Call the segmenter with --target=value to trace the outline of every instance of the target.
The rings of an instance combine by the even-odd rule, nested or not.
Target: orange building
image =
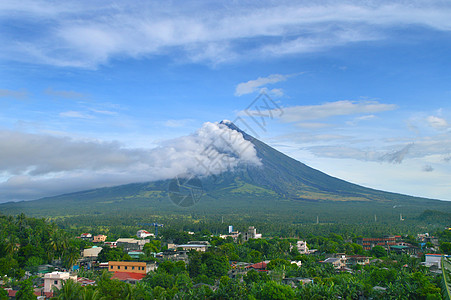
[[[97,235],[93,237],[93,242],[96,243],[101,242],[105,242],[105,241],[107,237],[108,236],[103,235],[99,234],[101,235]]]
[[[150,271],[155,270],[155,264],[145,263],[147,262],[127,261],[110,261],[108,266],[108,270],[111,272],[122,272],[133,273],[146,274]]]

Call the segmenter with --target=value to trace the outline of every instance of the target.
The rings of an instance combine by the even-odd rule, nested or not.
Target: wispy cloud
[[[424,165],[422,169],[422,171],[426,172],[430,172],[434,171],[434,168],[430,165]]]
[[[414,144],[409,144],[405,146],[402,149],[394,151],[393,152],[382,155],[378,160],[396,164],[400,164],[404,159],[408,153],[411,148],[412,148]]]
[[[413,144],[410,144],[403,146],[399,149],[387,152],[382,150],[375,150],[361,149],[357,147],[353,147],[345,145],[318,146],[308,147],[306,148],[317,156],[324,157],[346,159],[354,159],[364,161],[368,161],[385,162],[393,164],[401,164],[406,157],[410,150],[413,146]]]
[[[18,99],[23,99],[28,97],[28,92],[25,90],[16,90],[4,89],[0,89],[0,97],[6,97]]]
[[[118,112],[109,110],[90,109],[90,111],[94,112],[95,113],[103,115],[114,116],[118,115]]]
[[[330,102],[318,105],[299,106],[283,107],[283,114],[280,118],[283,122],[292,123],[296,123],[305,124],[305,121],[320,120],[336,116],[341,116],[363,114],[375,113],[393,110],[397,108],[397,106],[393,104],[386,104],[375,101],[357,101],[341,100],[343,101]]]
[[[396,31],[391,29],[414,25],[438,31],[451,31],[451,6],[445,1],[385,1],[371,2],[353,1],[339,2],[335,1],[309,2],[285,2],[261,1],[255,4],[238,2],[228,3],[226,8],[207,1],[175,3],[136,2],[132,5],[122,2],[111,4],[104,2],[92,2],[88,5],[78,1],[51,2],[45,1],[9,1],[0,3],[0,17],[4,22],[27,24],[29,34],[19,36],[13,31],[1,35],[0,40],[2,45],[1,56],[5,58],[36,63],[77,67],[95,67],[117,57],[140,57],[152,55],[166,55],[179,52],[188,60],[218,63],[242,59],[257,59],[316,51],[363,41],[372,41],[391,38]]]
[[[81,99],[86,98],[86,95],[85,94],[73,91],[55,90],[51,88],[49,88],[45,90],[45,94],[55,97],[61,98],[72,99]]]
[[[272,74],[266,77],[260,77],[254,80],[250,80],[246,82],[238,84],[235,90],[235,95],[237,96],[241,96],[247,94],[253,93],[258,91],[263,87],[269,84],[273,84],[279,82],[287,80],[291,75]],[[282,91],[277,89],[272,91],[275,93],[279,93]]]
[[[94,117],[95,116],[78,111],[65,111],[67,112],[62,112],[58,115],[61,117],[73,118],[86,119],[93,119]]]
[[[164,126],[168,127],[173,128],[185,127],[186,126],[194,120],[190,119],[182,119],[176,120],[172,119],[164,122]]]

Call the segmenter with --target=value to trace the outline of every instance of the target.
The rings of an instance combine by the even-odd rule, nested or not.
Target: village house
[[[250,226],[247,231],[242,234],[244,242],[245,241],[247,241],[251,239],[260,239],[262,238],[262,234],[257,234],[256,228],[254,226]]]
[[[65,281],[69,279],[76,281],[77,281],[77,276],[71,276],[69,272],[52,272],[44,275],[44,293],[48,293],[52,292],[52,288],[54,287],[58,289],[61,289],[63,281]]]
[[[80,238],[86,240],[91,240],[92,238],[92,234],[90,233],[83,233],[77,238]]]
[[[307,245],[306,241],[297,241],[296,246],[291,245],[290,248],[291,251],[295,246],[296,248],[300,254],[310,254],[309,249]]]
[[[138,240],[131,238],[120,238],[116,241],[117,247],[122,247],[125,252],[137,250],[143,250],[143,248],[145,244],[150,242],[150,239]]]
[[[148,237],[152,237],[156,236],[154,234],[149,232],[145,230],[138,230],[136,236],[141,239],[144,238]]]
[[[117,246],[117,242],[104,242],[104,246],[107,246],[111,248],[116,248]]]
[[[98,234],[100,235],[95,235],[93,238],[93,242],[96,243],[98,243],[105,242],[107,237],[106,235]]]
[[[93,246],[92,248],[84,249],[83,252],[83,258],[87,258],[96,259],[103,248],[101,247]]]
[[[114,272],[112,279],[117,279],[125,282],[134,284],[144,278],[148,272],[153,271],[157,268],[155,263],[142,262],[136,261],[110,261],[108,264],[108,269],[110,272]]]
[[[331,264],[337,269],[345,268],[347,260],[346,255],[342,254],[344,255],[339,254],[334,257],[330,257],[321,262],[321,263],[328,264],[328,263]]]
[[[267,261],[263,261],[258,263],[252,264],[245,267],[248,270],[254,269],[254,270],[263,272],[267,272],[267,265],[270,261],[268,259]]]
[[[367,251],[371,250],[374,246],[382,246],[386,248],[390,246],[398,245],[397,244],[397,242],[401,240],[401,236],[386,236],[382,238],[357,238],[355,242],[363,247],[365,251],[366,249]]]
[[[359,255],[347,255],[346,258],[346,263],[348,266],[363,265],[369,265],[370,263],[370,257]]]
[[[301,285],[313,283],[313,279],[300,277],[295,277],[293,278],[283,278],[282,281],[283,284],[286,284],[292,287],[292,288],[296,288],[299,285]]]

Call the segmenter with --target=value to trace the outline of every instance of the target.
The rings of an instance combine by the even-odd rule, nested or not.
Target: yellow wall
[[[135,273],[146,274],[146,263],[144,262],[138,262],[118,261],[110,261],[108,266],[108,270],[111,272],[126,272]]]

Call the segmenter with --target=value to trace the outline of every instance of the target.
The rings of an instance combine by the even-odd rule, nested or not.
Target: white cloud
[[[428,125],[436,129],[445,129],[449,127],[449,125],[445,119],[439,117],[433,116],[429,116],[427,119]]]
[[[82,99],[86,97],[86,95],[85,94],[73,91],[55,90],[51,88],[49,88],[45,90],[45,94],[55,97],[70,99]]]
[[[16,90],[4,89],[0,89],[0,97],[9,97],[17,99],[23,99],[28,97],[28,93],[24,90]]]
[[[302,124],[306,121],[325,119],[336,116],[340,116],[362,114],[374,113],[388,111],[396,109],[396,105],[392,104],[385,104],[374,101],[357,101],[341,100],[343,101],[330,102],[319,105],[299,106],[295,106],[282,108],[283,112],[280,118],[283,122],[298,122]]]
[[[109,61],[113,58],[139,57],[177,53],[189,60],[218,63],[242,59],[264,59],[268,57],[317,51],[356,42],[388,39],[396,33],[395,29],[410,26],[420,26],[434,30],[451,31],[451,6],[445,1],[380,1],[371,3],[359,1],[284,2],[262,1],[254,3],[230,2],[226,7],[206,1],[186,2],[133,2],[133,6],[127,2],[89,2],[71,1],[55,2],[26,0],[22,1],[7,0],[0,3],[0,17],[4,23],[25,24],[29,33],[19,35],[14,31],[2,31],[0,56],[8,59],[61,66],[86,67],[94,68]]]
[[[296,126],[302,128],[312,129],[316,129],[325,128],[330,126],[330,124],[315,122],[304,122],[300,123],[297,123]]]
[[[169,179],[181,174],[191,174],[201,176],[216,174],[245,165],[262,165],[253,144],[243,138],[242,134],[230,129],[225,125],[214,123],[205,123],[197,132],[191,135],[163,142],[155,149],[128,149],[116,142],[81,141],[67,138],[8,131],[0,131],[0,146],[2,153],[0,160],[0,178],[5,178],[0,184],[0,201],[30,199],[71,191],[136,182]]]
[[[186,126],[194,120],[190,119],[181,119],[177,120],[171,119],[164,122],[164,126],[168,127],[173,128],[185,127]]]
[[[58,115],[61,117],[75,118],[86,119],[91,119],[95,118],[91,115],[78,111],[65,111],[67,112],[62,112]]]
[[[289,77],[292,75],[270,74],[272,75],[270,75],[266,77],[260,77],[255,80],[250,80],[246,82],[238,84],[235,90],[235,95],[237,96],[241,96],[247,94],[253,93],[260,90],[261,87],[263,87],[268,84],[273,84],[279,82],[284,81]],[[277,89],[270,90],[276,94],[279,93],[280,95],[281,90]]]

